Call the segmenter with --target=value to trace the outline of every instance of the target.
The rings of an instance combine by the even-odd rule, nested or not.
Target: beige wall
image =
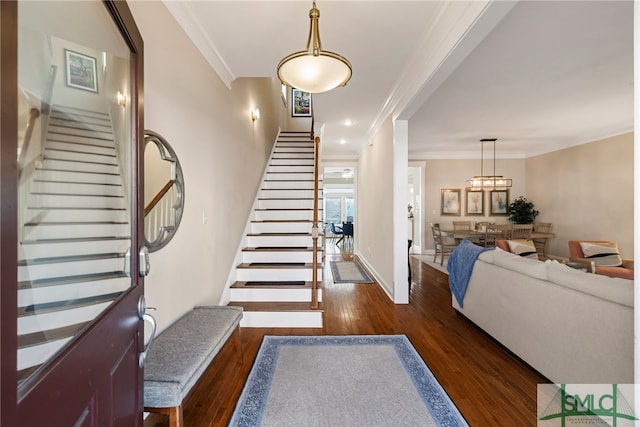
[[[237,79],[229,90],[193,45],[161,2],[131,2],[130,6],[144,40],[145,58],[145,127],[160,133],[174,148],[182,165],[185,181],[185,208],[180,227],[175,237],[165,248],[151,254],[151,271],[146,280],[145,291],[148,305],[158,309],[154,314],[161,330],[195,305],[217,304],[221,297],[254,200],[255,194],[278,129],[285,117],[283,104],[280,98],[280,84],[272,79]],[[249,118],[250,109],[258,107],[262,117],[254,123]]]
[[[465,181],[475,175],[480,175],[480,159],[433,159],[425,161],[423,213],[424,217],[423,228],[423,235],[424,249],[432,251],[434,247],[430,223],[440,223],[442,228],[452,228],[452,221],[456,220],[483,221],[493,218],[496,223],[507,223],[507,216],[489,216],[488,203],[488,191],[485,191],[485,216],[465,216]],[[496,174],[513,179],[513,186],[509,191],[509,202],[519,196],[526,194],[527,177],[525,171],[525,159],[496,159]],[[456,188],[461,190],[461,216],[441,215],[441,192],[442,188]]]
[[[387,119],[371,141],[370,145],[363,148],[360,157],[357,170],[357,218],[355,234],[357,252],[367,265],[374,270],[389,294],[393,296],[393,127],[391,119]]]
[[[527,159],[526,163],[527,183],[527,195],[535,204],[540,213],[539,220],[553,223],[553,231],[557,236],[550,241],[549,253],[560,256],[568,256],[567,241],[577,239],[594,239],[617,240],[622,256],[633,260],[634,225],[633,218],[634,184],[634,166],[633,133],[609,138]]]

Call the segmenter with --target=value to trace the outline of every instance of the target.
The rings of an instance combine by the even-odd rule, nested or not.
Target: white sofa
[[[524,258],[497,248],[481,254],[475,264],[461,308],[452,294],[453,307],[550,380],[558,384],[630,384],[634,382],[634,300],[633,281],[582,272],[553,261],[543,262]]]

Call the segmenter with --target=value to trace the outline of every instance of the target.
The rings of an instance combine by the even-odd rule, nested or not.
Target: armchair
[[[595,264],[595,273],[608,276],[634,280],[634,264],[633,260],[622,259],[618,252],[617,244],[615,241],[599,240],[571,240],[568,242],[569,248],[570,261],[591,264],[592,260]],[[607,247],[611,249],[610,255],[605,256],[585,256],[581,243],[585,243],[595,245],[598,247]],[[620,261],[609,262],[615,258],[616,254]],[[619,262],[620,266],[613,266],[610,264],[617,264]],[[608,265],[602,265],[603,263]]]

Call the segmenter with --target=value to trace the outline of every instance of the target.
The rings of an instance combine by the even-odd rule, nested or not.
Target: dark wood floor
[[[320,329],[285,329],[241,328],[244,361],[238,364],[233,346],[226,346],[219,354],[185,402],[184,411],[185,425],[189,427],[218,426],[227,425],[264,335],[334,335],[357,334],[406,334],[433,373],[471,426],[536,426],[536,385],[547,380],[503,348],[482,331],[452,308],[447,275],[412,257],[413,284],[410,305],[394,305],[378,284],[334,284],[330,279],[324,283],[324,327]],[[350,259],[351,254],[327,254],[326,261],[343,258]],[[164,422],[155,418],[146,422],[145,426],[162,426]]]

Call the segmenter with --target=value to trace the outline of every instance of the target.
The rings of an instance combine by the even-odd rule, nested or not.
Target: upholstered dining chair
[[[331,239],[334,240],[339,236],[342,238],[343,236],[343,232],[342,228],[338,227],[335,226],[335,223],[331,222],[330,223],[330,229],[332,234]]]
[[[451,237],[443,235],[439,223],[431,223],[435,249],[434,258],[433,262],[436,262],[438,254],[440,252],[441,258],[440,265],[443,265],[444,256],[451,253],[457,246],[457,244]]]
[[[617,242],[606,240],[568,240],[570,260],[576,262],[585,263],[590,266],[595,263],[595,271],[588,270],[597,274],[634,280],[634,260],[622,259],[618,249]]]
[[[522,239],[524,240],[528,240],[531,238],[531,234],[533,229],[533,224],[512,224],[510,234],[510,239],[518,240]]]

